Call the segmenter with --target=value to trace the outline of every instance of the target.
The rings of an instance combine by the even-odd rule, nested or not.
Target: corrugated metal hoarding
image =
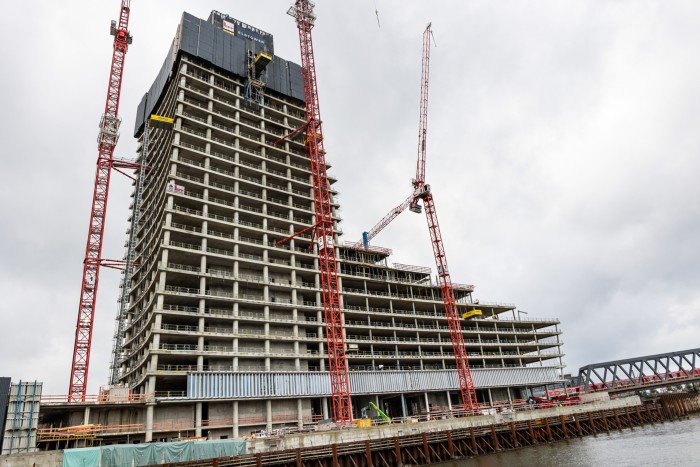
[[[187,397],[194,399],[221,398],[287,398],[325,396],[330,393],[330,381],[328,372],[197,372],[188,374],[187,389]],[[377,394],[449,390],[458,390],[456,370],[432,370],[430,371],[390,371],[356,372],[350,373],[350,386],[352,394]],[[473,369],[472,373],[476,389],[516,386],[531,386],[557,382],[561,382],[558,367],[519,367],[517,368],[483,369]]]

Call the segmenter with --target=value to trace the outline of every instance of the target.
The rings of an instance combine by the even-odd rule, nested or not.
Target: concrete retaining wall
[[[63,463],[63,451],[45,451],[45,452],[14,454],[12,455],[0,456],[0,467],[26,467],[30,466],[37,467],[62,467]]]
[[[377,426],[369,428],[357,428],[319,432],[306,434],[295,434],[280,438],[259,438],[249,441],[249,453],[302,448],[362,441],[397,437],[427,432],[437,432],[474,427],[493,425],[515,421],[523,421],[562,415],[567,415],[619,408],[641,406],[641,401],[638,395],[614,400],[602,401],[574,406],[543,409],[536,409],[492,415],[438,420],[413,424],[409,423]]]

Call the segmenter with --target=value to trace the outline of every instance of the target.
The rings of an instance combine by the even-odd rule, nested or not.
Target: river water
[[[633,430],[628,429],[602,434],[502,452],[473,458],[447,462],[433,465],[443,467],[549,467],[572,466],[581,467],[674,466],[687,466],[700,467],[700,417],[696,416],[691,419],[637,427]]]

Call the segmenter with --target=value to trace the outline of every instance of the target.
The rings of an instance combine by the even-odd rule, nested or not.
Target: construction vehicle
[[[391,417],[390,417],[384,412],[375,404],[373,402],[369,402],[368,407],[363,408],[363,412],[367,412],[370,408],[375,410],[379,417],[375,417],[383,420],[383,423],[387,424],[391,424],[392,422]]]

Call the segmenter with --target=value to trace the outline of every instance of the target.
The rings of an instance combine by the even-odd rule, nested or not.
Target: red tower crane
[[[420,108],[420,119],[418,141],[418,156],[416,170],[416,176],[412,183],[414,192],[402,203],[393,209],[374,227],[370,231],[363,234],[363,241],[365,245],[395,218],[408,207],[411,211],[421,213],[420,200],[425,209],[439,280],[439,284],[443,299],[457,371],[461,395],[465,410],[472,413],[479,407],[470,370],[454,293],[439,225],[433,196],[429,185],[425,183],[426,156],[430,50],[432,33],[429,23],[423,34],[423,45]]]
[[[351,399],[341,310],[333,227],[332,211],[320,113],[314,54],[311,30],[315,23],[314,4],[311,0],[297,0],[287,13],[295,18],[299,32],[306,113],[306,134],[307,148],[310,159],[313,184],[315,219],[314,231],[318,250],[327,344],[331,390],[333,417],[336,423],[346,424],[352,421]]]
[[[101,258],[111,170],[114,163],[113,153],[119,136],[118,132],[120,124],[118,113],[125,55],[132,38],[128,31],[128,25],[130,13],[130,0],[122,0],[118,21],[112,21],[110,34],[115,37],[104,113],[101,119],[98,140],[98,155],[92,205],[84,265],[69,389],[69,401],[83,401],[86,395],[94,316],[99,278],[100,265],[104,262]]]

